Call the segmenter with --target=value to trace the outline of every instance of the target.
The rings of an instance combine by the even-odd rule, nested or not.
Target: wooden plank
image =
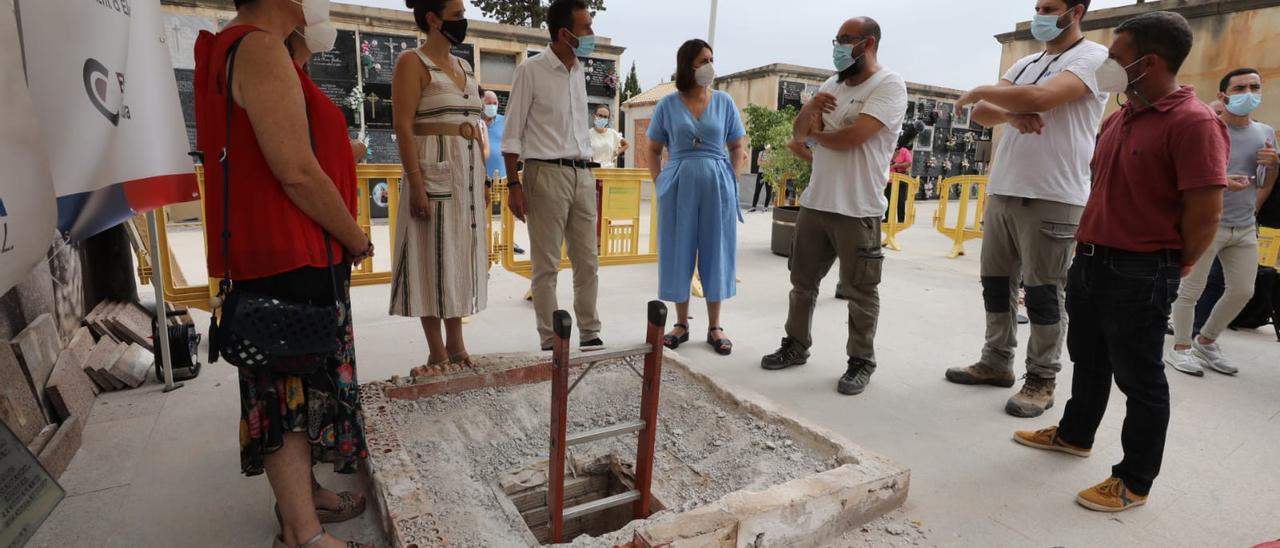
[[[617,348],[594,351],[577,352],[572,354],[569,358],[570,365],[579,365],[605,361],[649,354],[653,352],[654,346],[646,342],[646,343]],[[661,345],[661,339],[658,344]]]
[[[656,440],[662,365],[662,354],[657,350],[660,346],[665,329],[667,309],[664,303],[654,300],[648,304],[648,320],[647,343],[654,345],[655,350],[645,357],[643,388],[641,402],[641,420],[645,422],[645,427],[638,436],[638,443],[636,463],[636,491],[639,495],[633,508],[633,518],[644,519],[651,515],[652,496],[651,492]]]
[[[553,347],[553,360],[550,435],[550,445],[548,497],[548,506],[550,514],[550,543],[559,543],[563,541],[564,523],[564,501],[567,416],[569,373],[569,340],[572,328],[572,319],[566,311],[560,310],[553,314],[553,324],[556,337]]]

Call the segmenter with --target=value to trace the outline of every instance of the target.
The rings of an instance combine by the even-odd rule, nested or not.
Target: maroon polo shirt
[[[1137,108],[1132,100],[1103,123],[1091,165],[1093,174],[1092,190],[1077,232],[1078,241],[1134,252],[1146,252],[1183,248],[1180,224],[1183,210],[1183,191],[1200,188],[1226,186],[1230,142],[1226,126],[1207,105],[1197,98],[1192,87],[1184,86],[1148,108]]]

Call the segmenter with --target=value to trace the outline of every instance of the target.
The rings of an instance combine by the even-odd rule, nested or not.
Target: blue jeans
[[[1193,335],[1198,335],[1210,316],[1215,306],[1225,293],[1225,276],[1221,261],[1215,257],[1203,294],[1196,305],[1193,328]]]
[[[1112,476],[1122,479],[1130,491],[1146,496],[1160,470],[1170,415],[1169,390],[1162,360],[1165,330],[1180,281],[1178,252],[1137,253],[1115,252],[1099,249],[1091,256],[1081,249],[1069,271],[1066,299],[1070,322],[1066,343],[1075,368],[1070,396],[1059,425],[1059,435],[1065,443],[1084,448],[1092,448],[1097,430],[1106,410],[1113,379],[1127,399],[1121,438],[1125,458],[1112,468]]]

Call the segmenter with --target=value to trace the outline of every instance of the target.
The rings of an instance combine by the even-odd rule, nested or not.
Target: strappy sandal
[[[450,355],[449,360],[449,364],[452,366],[462,366],[472,370],[477,370],[468,352],[462,352],[462,353]]]
[[[682,323],[673,324],[673,329],[683,329],[684,333],[680,336],[676,336],[668,334],[663,336],[663,343],[665,347],[673,350],[678,348],[683,343],[688,342],[689,338],[689,325]]]
[[[296,546],[296,548],[309,548],[321,542],[329,534],[323,529],[309,540]],[[373,547],[373,544],[364,544],[350,540],[346,541],[346,548],[360,548]]]
[[[723,331],[723,328],[719,327],[709,327],[707,343],[712,346],[717,354],[724,356],[729,356],[732,352],[733,344],[731,340],[727,338],[714,338],[713,333],[716,331]]]
[[[360,516],[365,510],[367,506],[367,498],[362,497],[357,501],[355,493],[344,491],[337,494],[339,498],[339,506],[335,509],[322,508],[318,507],[315,510],[320,523],[324,524],[345,522]],[[274,510],[279,524],[284,523],[277,503]]]
[[[413,368],[410,373],[410,377],[425,377],[439,375],[443,373],[446,366],[450,363],[450,359],[440,360],[441,361],[432,362]]]

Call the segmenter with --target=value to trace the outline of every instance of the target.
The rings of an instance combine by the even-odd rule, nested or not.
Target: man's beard
[[[856,76],[861,72],[862,66],[862,60],[858,59],[851,65],[845,69],[839,72],[839,81],[846,81]]]

